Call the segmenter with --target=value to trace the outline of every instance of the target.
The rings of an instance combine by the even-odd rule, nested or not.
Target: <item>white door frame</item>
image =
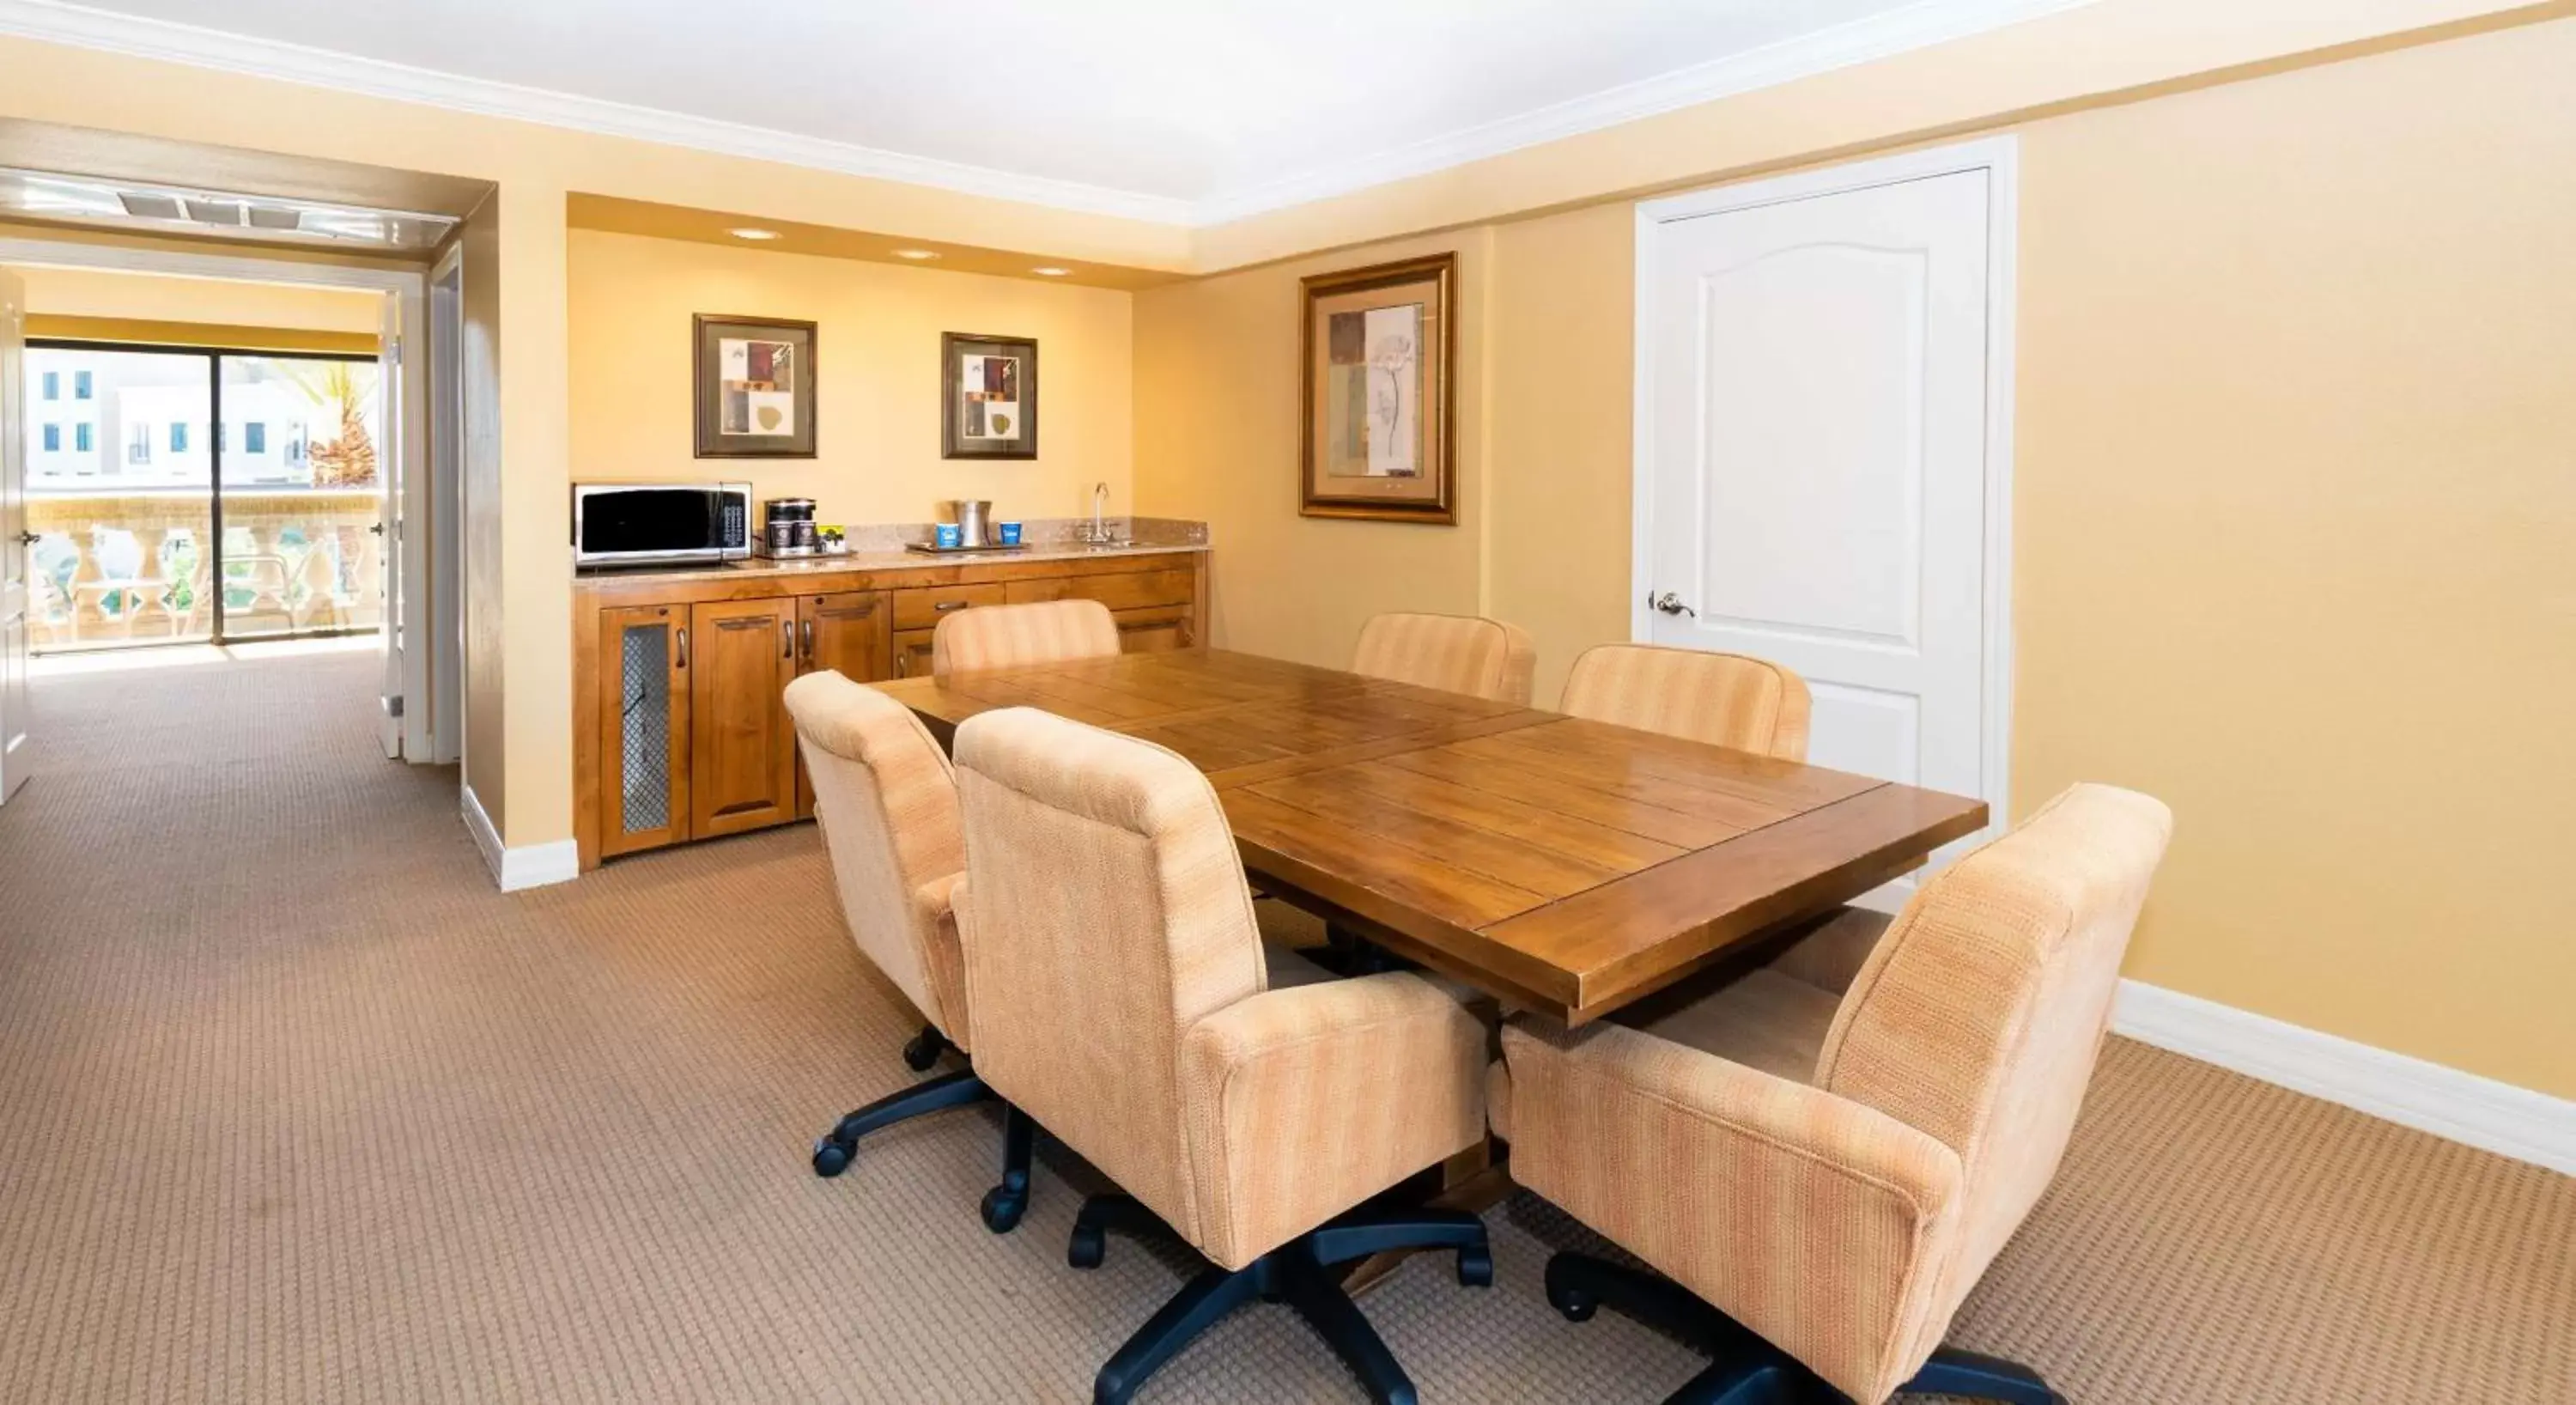
[[[0,264],[171,275],[216,280],[376,291],[396,300],[406,341],[418,346],[426,308],[424,271],[410,266],[363,266],[38,238],[0,238]],[[404,679],[403,753],[410,758],[426,762],[434,752],[430,708],[409,702],[429,698],[428,653],[418,643],[431,637],[428,553],[406,550],[400,552]],[[430,487],[425,441],[426,414],[422,376],[403,376],[405,403],[399,420],[405,429],[396,444],[405,530],[429,521]]]
[[[1989,172],[1985,469],[1983,751],[1981,795],[1990,810],[1990,833],[2009,826],[2009,773],[2013,682],[2012,579],[2012,507],[2018,199],[2017,136],[2003,135],[1644,201],[1637,205],[1632,431],[1632,587],[1629,605],[1631,640],[1650,641],[1654,613],[1647,602],[1654,570],[1654,440],[1651,432],[1657,239],[1664,225],[1711,215],[1975,170]]]

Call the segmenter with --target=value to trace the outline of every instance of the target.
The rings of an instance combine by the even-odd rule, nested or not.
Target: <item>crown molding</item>
[[[1345,163],[1195,202],[1193,223],[1202,228],[1381,185],[1861,64],[2091,4],[2095,0],[1919,0],[1911,5],[1496,121],[1425,140]]]
[[[1069,211],[1177,225],[1190,223],[1192,202],[927,158],[765,128],[458,75],[174,22],[119,14],[51,0],[0,0],[0,34],[596,134],[933,188]]]
[[[1184,227],[1206,227],[1416,176],[1859,64],[2090,4],[2094,0],[1929,0],[1587,96],[1301,174],[1193,201],[998,170],[606,100],[457,75],[169,21],[130,16],[52,0],[0,0],[0,34],[543,125],[1058,209]]]

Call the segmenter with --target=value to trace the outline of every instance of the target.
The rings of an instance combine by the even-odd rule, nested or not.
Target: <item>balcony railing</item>
[[[216,604],[207,495],[202,487],[191,490],[30,491],[27,500],[35,597],[30,644],[37,652],[211,638]],[[226,638],[381,626],[383,613],[379,536],[381,490],[226,487],[223,494],[223,631]]]

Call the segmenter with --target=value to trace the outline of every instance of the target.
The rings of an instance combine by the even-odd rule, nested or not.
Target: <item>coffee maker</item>
[[[757,548],[760,555],[771,558],[812,556],[821,554],[813,500],[809,498],[783,498],[763,501],[763,527]]]

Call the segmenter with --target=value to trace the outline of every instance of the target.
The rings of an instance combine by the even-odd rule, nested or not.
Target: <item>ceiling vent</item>
[[[323,204],[250,195],[118,182],[92,177],[0,168],[0,214],[156,232],[206,235],[399,252],[427,253],[460,221],[452,216]]]

